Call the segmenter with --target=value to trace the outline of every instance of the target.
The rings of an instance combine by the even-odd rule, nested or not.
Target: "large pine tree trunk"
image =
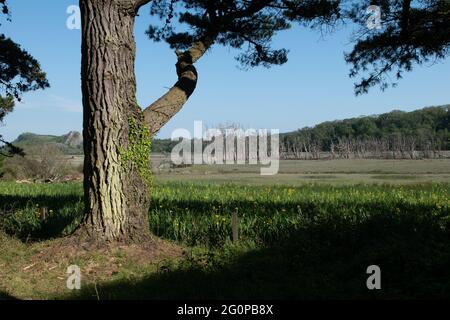
[[[135,57],[134,22],[139,8],[152,0],[80,0],[82,23],[82,85],[84,116],[83,123],[84,149],[85,155],[84,170],[85,220],[74,234],[76,239],[86,240],[98,244],[118,241],[123,242],[139,242],[149,237],[148,213],[150,197],[149,190],[150,135],[155,133],[181,109],[195,89],[197,82],[197,73],[194,63],[201,58],[214,42],[215,35],[204,36],[183,52],[177,52],[178,60],[176,66],[178,80],[167,93],[142,111],[136,100],[136,82],[134,70]]]
[[[149,186],[142,167],[146,156],[138,158],[129,152],[135,145],[142,152],[146,148],[139,148],[141,142],[145,145],[145,141],[134,141],[144,131],[142,112],[136,101],[136,83],[134,70],[135,56],[135,42],[133,34],[135,15],[135,7],[127,4],[133,1],[113,0],[80,0],[80,7],[82,15],[82,85],[84,113],[83,128],[85,160],[84,165],[84,189],[86,218],[77,233],[85,236],[92,241],[97,243],[117,241],[130,242],[140,241],[149,234],[147,217],[149,206]]]

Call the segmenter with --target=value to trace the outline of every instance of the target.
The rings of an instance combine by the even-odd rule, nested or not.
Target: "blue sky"
[[[349,66],[344,61],[343,52],[350,50],[348,29],[323,37],[319,33],[300,28],[294,28],[278,35],[275,40],[275,46],[288,48],[290,52],[288,64],[270,69],[259,68],[246,71],[239,69],[234,58],[236,51],[216,46],[198,62],[199,80],[197,90],[182,111],[161,130],[159,137],[169,137],[174,129],[185,128],[193,132],[194,120],[201,120],[210,127],[221,123],[232,122],[239,123],[248,128],[274,128],[284,132],[330,120],[381,113],[397,109],[408,111],[428,106],[450,103],[450,58],[440,63],[416,67],[413,72],[407,73],[396,88],[381,92],[375,87],[366,95],[355,97],[353,89],[353,80],[348,77]],[[41,62],[42,67],[47,73],[52,88],[26,94],[13,113],[7,116],[4,126],[0,128],[0,133],[11,141],[24,132],[61,135],[71,130],[82,131],[82,116],[80,78],[80,52],[81,34],[79,30],[66,29],[67,7],[78,4],[76,0],[9,0],[13,22],[3,22],[0,31],[19,43]],[[165,44],[151,42],[144,33],[151,19],[148,13],[148,6],[141,10],[136,26],[137,53],[136,70],[138,86],[138,101],[143,106],[147,106],[166,91],[176,80],[174,65],[176,61],[173,51]]]

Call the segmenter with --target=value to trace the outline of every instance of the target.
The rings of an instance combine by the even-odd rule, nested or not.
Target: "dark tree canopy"
[[[414,64],[421,64],[432,61],[437,61],[448,56],[450,47],[450,1],[440,0],[367,0],[363,1],[354,1],[347,13],[348,18],[361,25],[361,29],[357,36],[356,44],[353,50],[346,55],[346,61],[352,65],[350,76],[354,77],[360,73],[369,73],[354,86],[357,94],[367,93],[369,88],[375,85],[379,85],[383,91],[391,84],[395,86],[395,80],[401,78],[404,71],[411,71]],[[366,8],[371,4],[380,6],[382,22],[379,30],[375,29],[368,31],[366,24],[367,19]],[[390,80],[389,76],[393,72],[394,80]]]
[[[0,33],[0,125],[7,113],[13,112],[15,98],[20,102],[21,94],[29,91],[47,88],[49,84],[46,78],[46,74],[42,71],[39,62],[26,51],[21,48],[20,45]],[[9,18],[9,10],[5,0],[0,0],[0,11]],[[11,153],[20,153],[20,150],[3,140],[0,134],[0,143],[6,144]]]
[[[286,63],[288,50],[284,48],[273,49],[271,45],[273,36],[279,31],[289,29],[293,23],[320,28],[328,25],[356,23],[361,26],[354,39],[355,45],[353,50],[345,55],[345,59],[351,66],[350,77],[361,75],[361,79],[355,85],[355,94],[367,93],[370,87],[379,85],[383,91],[393,81],[389,77],[390,72],[394,72],[397,79],[401,78],[404,71],[410,71],[414,65],[445,58],[449,54],[450,36],[450,1],[437,0],[268,0],[153,0],[151,4],[151,14],[159,17],[164,23],[159,26],[151,25],[147,32],[151,39],[158,41],[165,40],[174,48],[185,49],[197,41],[204,40],[217,44],[245,50],[236,59],[246,67],[266,66]],[[371,5],[378,5],[381,9],[381,29],[368,30],[367,23],[369,16],[366,10]],[[178,21],[175,28],[174,17]]]
[[[6,15],[10,14],[9,13],[9,10],[6,4],[6,0],[0,0],[0,7],[1,13],[2,13]]]
[[[248,67],[278,65],[287,62],[287,48],[274,49],[271,44],[273,37],[277,32],[289,29],[293,21],[299,21],[307,25],[322,24],[335,20],[339,14],[338,10],[338,2],[330,0],[311,1],[267,0],[255,0],[251,1],[239,0],[224,0],[220,1],[206,0],[154,0],[151,5],[151,14],[159,17],[166,23],[162,26],[150,26],[147,32],[150,38],[157,41],[164,40],[173,48],[180,49],[188,48],[197,41],[206,40],[204,41],[243,50],[245,51],[236,58],[241,64]],[[179,31],[174,27],[175,23],[171,23],[173,18],[178,18],[178,28],[189,30]]]
[[[34,90],[43,89],[49,86],[46,75],[41,69],[37,60],[32,57],[29,53],[24,50],[16,43],[2,34],[0,34],[0,83],[5,99],[8,100],[12,97],[20,101],[22,92],[23,93]]]

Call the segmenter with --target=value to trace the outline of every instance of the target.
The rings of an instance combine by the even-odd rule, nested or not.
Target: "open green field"
[[[166,168],[161,168],[161,164],[170,162],[170,155],[158,154],[152,154],[152,165],[156,181],[165,182],[190,182],[194,181],[214,183],[229,183],[259,185],[288,185],[295,186],[312,183],[341,184],[353,184],[357,183],[376,184],[392,183],[399,184],[412,184],[432,182],[450,182],[450,159],[395,160],[371,159],[306,160],[280,160],[279,175],[261,177],[260,172],[260,166],[256,165],[195,165],[183,168],[170,169]],[[83,161],[83,156],[69,156],[68,160],[72,165],[77,166],[81,165]]]
[[[53,184],[30,184],[0,183],[1,225],[0,240],[0,296],[12,298],[82,298],[95,299],[140,298],[340,298],[382,299],[395,298],[441,298],[450,296],[450,216],[449,205],[450,185],[445,183],[407,184],[311,184],[278,186],[238,184],[217,184],[194,179],[189,183],[162,182],[157,176],[152,192],[153,196],[149,217],[151,231],[166,241],[183,254],[155,259],[140,251],[136,252],[121,248],[108,252],[86,252],[66,254],[67,248],[54,249],[60,237],[70,233],[81,219],[83,210],[82,187],[80,183]],[[71,264],[79,265],[84,276],[82,290],[74,292],[66,289],[66,268]],[[366,289],[367,266],[379,265],[382,271],[382,289],[375,292]],[[232,215],[238,218],[239,241],[232,243]],[[44,206],[50,215],[43,221],[40,216]]]
[[[412,184],[434,182],[450,182],[450,159],[410,160],[382,160],[360,159],[338,160],[281,160],[279,174],[272,176],[260,176],[260,166],[240,165],[196,165],[184,168],[157,170],[158,166],[165,158],[160,155],[154,157],[155,177],[156,181],[167,182],[185,181],[187,182],[198,181],[214,183],[229,183],[257,185],[286,185],[297,186],[312,183],[341,184],[356,184],[360,183],[369,184]]]

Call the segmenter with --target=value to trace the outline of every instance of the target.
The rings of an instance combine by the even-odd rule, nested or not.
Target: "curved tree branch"
[[[206,52],[214,42],[214,37],[206,37],[194,43],[188,50],[183,52],[177,50],[178,61],[176,65],[178,80],[172,88],[160,98],[144,110],[144,115],[145,121],[149,128],[152,134],[157,133],[175,114],[179,112],[196,88],[198,77],[197,71],[194,65]]]
[[[134,0],[134,4],[137,12],[142,6],[143,6],[151,2],[151,0]]]

